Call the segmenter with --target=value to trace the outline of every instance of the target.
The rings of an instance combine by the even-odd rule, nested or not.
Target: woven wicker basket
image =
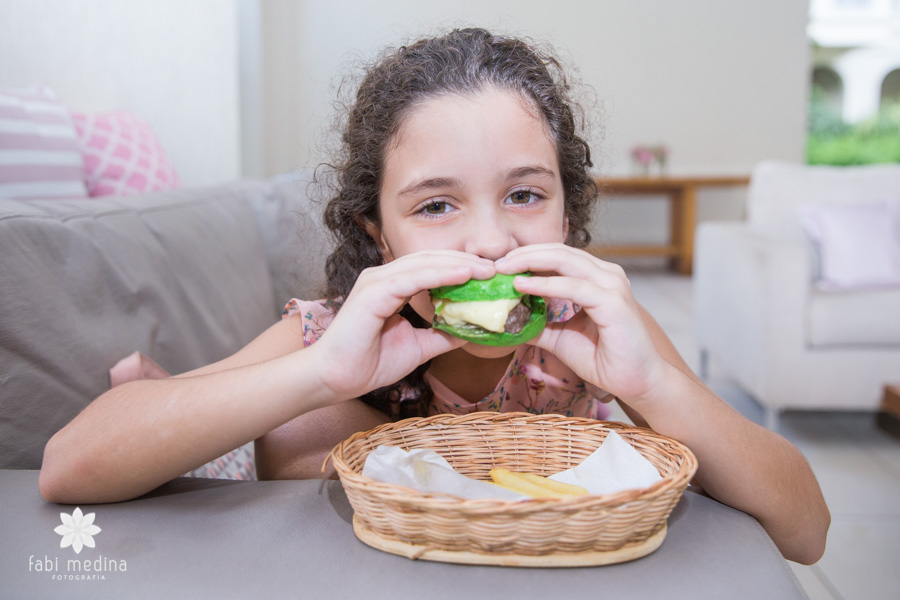
[[[355,513],[354,527],[358,537],[367,544],[410,557],[455,562],[533,566],[564,566],[618,562],[651,553],[664,539],[666,520],[698,467],[696,459],[685,445],[649,430],[616,423],[552,415],[479,412],[464,416],[446,415],[409,419],[380,426],[370,431],[356,434],[335,447],[330,455]],[[625,491],[613,494],[519,501],[462,499],[442,494],[424,493],[401,486],[379,482],[361,475],[367,455],[379,445],[432,449],[444,457],[458,472],[477,479],[489,480],[489,470],[496,467],[546,476],[576,466],[596,449],[613,429],[657,468],[663,480],[646,489]]]

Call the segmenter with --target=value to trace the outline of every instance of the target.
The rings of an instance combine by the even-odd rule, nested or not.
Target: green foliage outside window
[[[812,164],[835,165],[855,165],[900,162],[900,100],[883,105],[877,116],[856,124],[847,124],[833,108],[829,106],[821,89],[814,86],[811,97],[809,115],[807,146],[807,163]]]

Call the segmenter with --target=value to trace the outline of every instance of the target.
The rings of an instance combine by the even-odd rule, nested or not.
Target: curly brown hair
[[[484,29],[457,29],[441,36],[424,39],[386,54],[369,67],[346,114],[341,139],[340,159],[332,167],[336,192],[324,208],[324,222],[335,238],[335,248],[326,261],[326,298],[338,301],[348,295],[362,270],[384,263],[376,242],[364,231],[364,223],[380,224],[378,200],[387,149],[409,113],[426,100],[444,94],[470,95],[491,87],[518,93],[531,102],[543,115],[557,149],[569,229],[567,244],[584,248],[591,239],[587,228],[598,190],[590,170],[592,166],[590,147],[580,133],[585,122],[579,105],[572,99],[572,88],[560,61],[552,54],[522,40],[494,35]],[[425,414],[431,401],[431,390],[423,378],[428,362],[397,384],[368,393],[361,399],[395,418]],[[430,326],[407,305],[401,313],[417,327]]]

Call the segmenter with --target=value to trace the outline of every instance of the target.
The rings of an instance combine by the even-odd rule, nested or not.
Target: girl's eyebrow
[[[413,196],[418,194],[423,191],[444,188],[459,188],[464,187],[459,179],[451,177],[434,177],[421,180],[410,184],[401,189],[398,193],[398,197]],[[537,165],[533,166],[525,166],[514,168],[507,173],[504,179],[509,180],[518,179],[530,176],[537,176],[552,179],[556,177],[556,173],[552,170],[542,166]]]
[[[435,177],[422,180],[408,185],[399,191],[398,196],[401,197],[415,195],[422,191],[440,188],[457,187],[461,187],[460,180],[450,177]]]
[[[506,176],[506,180],[515,179],[531,176],[537,176],[549,178],[555,178],[556,174],[553,170],[540,166],[523,166],[511,170]]]

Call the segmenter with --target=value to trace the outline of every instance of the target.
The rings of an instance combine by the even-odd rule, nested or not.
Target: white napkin
[[[510,500],[524,500],[529,498],[487,482],[473,479],[456,472],[446,460],[433,450],[425,449],[413,449],[408,452],[398,447],[380,445],[369,454],[364,465],[362,475],[376,480],[408,487],[425,492],[440,492],[468,499],[496,498]],[[614,431],[610,431],[603,444],[576,467],[550,476],[550,479],[583,487],[591,494],[609,494],[624,490],[645,488],[662,479],[654,466]]]
[[[583,487],[591,494],[609,494],[625,490],[647,488],[662,478],[656,468],[634,448],[614,431],[610,431],[603,444],[580,464],[568,470],[549,476],[550,479]]]
[[[405,486],[424,492],[438,492],[455,495],[467,499],[478,499],[495,498],[507,500],[521,500],[527,497],[488,482],[473,479],[456,472],[448,462],[433,450],[425,449],[413,449],[408,452],[398,447],[380,445],[367,456],[362,475],[383,482]]]

